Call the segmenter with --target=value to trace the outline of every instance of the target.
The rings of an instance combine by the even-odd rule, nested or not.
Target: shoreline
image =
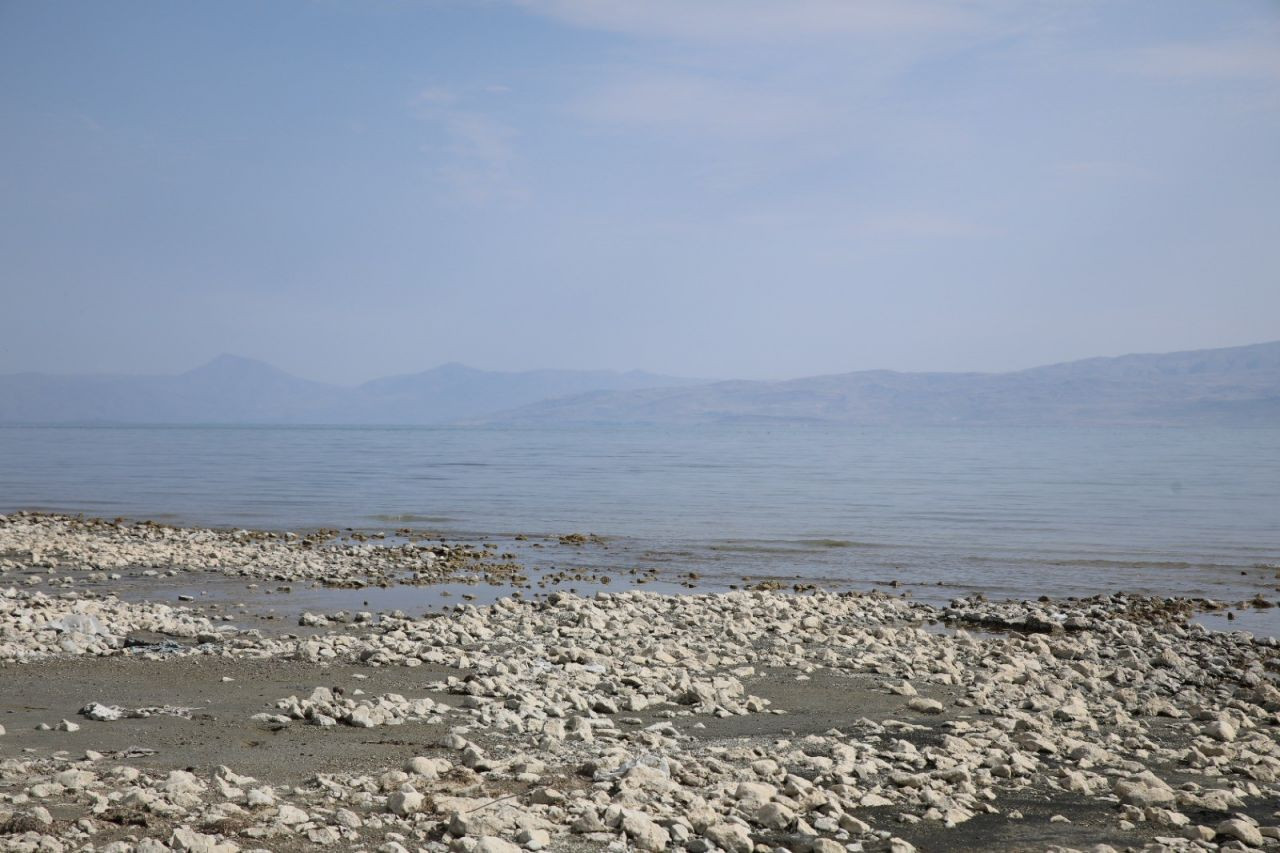
[[[635,513],[597,512],[523,486],[510,496],[486,479],[465,488],[456,512],[433,502],[419,513],[387,512],[386,500],[337,500],[321,482],[313,499],[285,487],[252,497],[228,498],[223,484],[202,504],[175,483],[146,499],[132,494],[127,483],[98,481],[113,469],[90,475],[96,491],[113,496],[109,503],[77,501],[69,494],[47,493],[44,508],[97,515],[113,510],[135,519],[157,518],[178,528],[253,529],[302,532],[320,527],[392,541],[402,529],[434,541],[496,543],[531,571],[566,565],[621,574],[633,568],[655,568],[676,583],[689,572],[701,576],[697,586],[725,588],[748,578],[811,582],[828,589],[896,589],[935,604],[978,592],[1001,598],[1069,597],[1113,591],[1236,602],[1280,591],[1280,547],[1271,524],[1251,531],[1247,526],[1227,541],[1205,525],[1224,532],[1236,529],[1238,518],[1222,518],[1219,510],[1173,529],[1136,518],[1131,510],[1114,519],[1080,507],[1036,521],[1007,506],[1013,517],[1007,526],[994,517],[952,519],[894,518],[895,511],[863,512],[841,522],[821,511],[812,517],[781,506],[782,515],[770,522],[697,511],[684,523],[685,505],[657,507],[641,502]],[[561,535],[577,531],[604,534],[604,538],[573,547],[560,544]],[[480,505],[476,487],[487,483],[492,497]],[[465,486],[479,469],[459,468]],[[3,511],[30,509],[11,499]],[[18,492],[39,495],[40,489],[27,485]],[[1035,502],[1042,513],[1053,503]],[[326,460],[309,461],[325,470]]]
[[[1116,594],[1072,601],[994,602],[971,596],[941,608],[884,592],[750,589],[690,592],[675,579],[582,571],[531,573],[498,547],[203,530],[17,513],[0,521],[0,849],[137,850],[334,849],[464,851],[662,849],[835,853],[840,850],[1225,849],[1280,848],[1280,640],[1208,629],[1187,620],[1202,603]],[[347,595],[352,607],[296,610],[312,584]],[[369,606],[421,588],[450,592],[431,608]]]
[[[753,589],[798,593],[821,589],[834,592],[879,592],[944,608],[953,599],[979,596],[1005,601],[1023,600],[974,585],[912,579],[899,571],[877,580],[855,581],[770,571],[745,574],[670,568],[612,551],[614,538],[581,533],[525,534],[460,539],[423,528],[372,529],[325,527],[300,530],[192,526],[151,520],[108,519],[39,511],[22,511],[0,516],[0,583],[6,582],[5,572],[22,571],[21,583],[51,590],[80,589],[132,601],[169,600],[198,608],[210,604],[235,607],[253,616],[272,615],[269,621],[294,619],[304,610],[364,609],[434,611],[460,600],[489,604],[508,594],[541,597],[556,589],[585,595],[634,586],[671,593],[718,592]],[[1267,605],[1280,605],[1280,566],[1258,566],[1242,597],[1216,598],[1200,595],[1154,596],[1145,590],[1107,590],[1140,597],[1169,599],[1190,610],[1194,620],[1212,629],[1280,636],[1280,613]],[[1059,595],[1052,599],[1072,604],[1084,596]],[[22,560],[6,559],[6,546]],[[12,531],[24,527],[15,545]],[[87,565],[95,565],[98,571],[76,571]]]

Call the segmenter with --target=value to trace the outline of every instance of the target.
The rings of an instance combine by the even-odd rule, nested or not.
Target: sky
[[[0,371],[178,373],[225,352],[266,360],[299,376],[348,384],[456,360],[487,369],[634,368],[708,378],[782,378],[865,369],[1001,371],[1090,356],[1227,346],[1280,339],[1280,2],[1256,0],[472,0],[0,2]]]

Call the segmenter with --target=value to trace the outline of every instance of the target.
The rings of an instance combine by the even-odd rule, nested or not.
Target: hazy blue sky
[[[519,2],[32,2],[0,1],[0,370],[178,372],[226,351],[265,359],[302,376],[347,382],[459,360],[483,367],[636,367],[692,375],[770,378],[859,369],[1007,369],[1090,355],[1221,346],[1280,338],[1280,2],[952,0],[523,0]]]

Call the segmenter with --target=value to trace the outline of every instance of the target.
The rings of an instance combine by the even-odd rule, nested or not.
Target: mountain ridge
[[[602,391],[530,405],[493,415],[485,423],[524,424],[712,423],[750,421],[786,421],[840,423],[856,425],[1188,425],[1193,424],[1280,425],[1280,340],[1237,347],[1091,358],[1000,373],[909,372],[870,370],[775,381],[737,380],[681,389],[659,389],[626,393]]]
[[[740,422],[789,422],[864,425],[1280,425],[1280,340],[1236,347],[1090,358],[1000,373],[872,370],[827,374],[780,381],[687,379],[639,371],[558,370],[486,371],[452,361],[423,371],[382,377],[350,387],[298,378],[266,362],[225,353],[183,373],[138,375],[106,374],[66,375],[27,373],[0,375],[0,423],[151,423],[396,425],[465,424],[552,426],[578,424],[686,424]]]
[[[260,360],[225,353],[193,368],[176,374],[48,374],[33,372],[0,375],[0,424],[77,423],[146,424],[200,423],[323,424],[375,424],[398,425],[447,423],[558,396],[570,395],[594,388],[630,388],[706,382],[637,371],[580,371],[545,369],[514,372],[487,371],[452,362],[416,373],[384,377],[354,386],[343,386],[300,378]]]

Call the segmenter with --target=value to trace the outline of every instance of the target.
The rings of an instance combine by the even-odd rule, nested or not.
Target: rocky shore
[[[658,850],[821,853],[890,850],[1215,850],[1280,848],[1280,644],[1272,637],[1209,631],[1187,619],[1201,603],[1112,595],[1085,600],[1001,602],[966,597],[939,608],[884,594],[752,590],[678,595],[623,588],[590,596],[530,590],[520,566],[493,548],[341,536],[203,530],[25,514],[0,518],[0,850],[108,851],[361,850],[379,851]],[[439,612],[304,612],[289,624],[248,621],[241,612],[192,600],[131,600],[111,594],[111,585],[182,577],[234,579],[250,597],[272,582],[362,588],[476,579],[511,584],[510,594],[485,607],[461,602]]]

